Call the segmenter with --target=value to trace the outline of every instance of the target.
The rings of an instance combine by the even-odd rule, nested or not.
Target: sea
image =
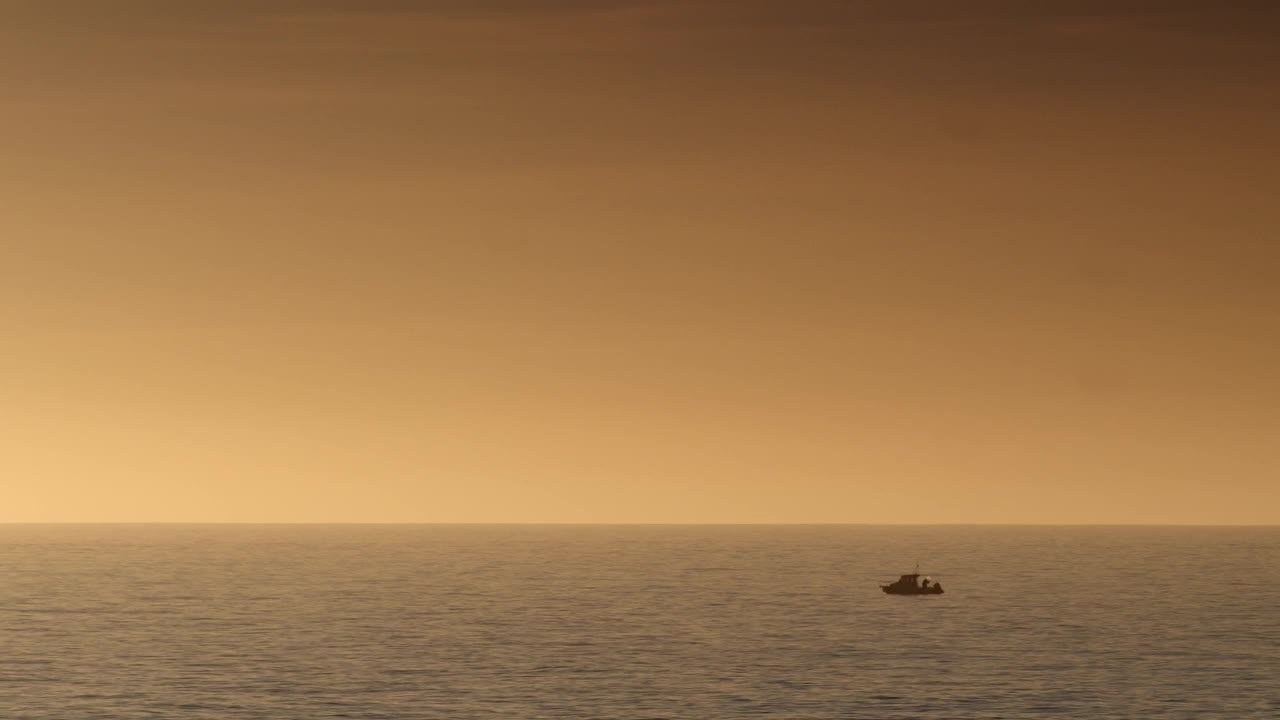
[[[572,718],[727,720],[741,718],[1190,718],[1280,719],[1280,527],[267,525],[0,525],[0,719],[52,720],[155,718],[229,720]],[[946,594],[920,597],[887,596],[878,586],[917,566],[943,585]]]

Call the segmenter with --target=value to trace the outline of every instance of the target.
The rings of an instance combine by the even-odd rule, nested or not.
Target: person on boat
[[[926,577],[922,581],[921,588],[927,591],[930,586],[930,579]]]

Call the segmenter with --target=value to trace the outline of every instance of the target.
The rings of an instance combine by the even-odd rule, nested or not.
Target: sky
[[[8,0],[0,18],[0,522],[1111,523],[1280,524],[1280,6],[1271,1],[1015,0],[363,0]]]

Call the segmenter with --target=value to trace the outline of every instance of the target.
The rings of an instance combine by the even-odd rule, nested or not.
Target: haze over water
[[[207,720],[303,718],[697,718],[1273,718],[1280,714],[1280,528],[1143,527],[623,526],[10,526],[0,528],[0,717],[45,720],[158,717]],[[939,576],[947,592],[939,597],[887,597],[876,587],[918,562]]]
[[[975,523],[1280,524],[1280,205],[1280,3],[1269,0],[28,0],[8,0],[0,14],[0,418],[3,522]]]

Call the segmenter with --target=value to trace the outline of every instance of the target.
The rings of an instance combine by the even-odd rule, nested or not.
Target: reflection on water
[[[1280,528],[776,527],[282,526],[0,526],[0,717],[57,720],[81,718],[742,718],[769,715],[788,718],[1280,717]],[[916,562],[946,585],[946,595],[922,597],[886,596],[877,586],[911,570]]]

